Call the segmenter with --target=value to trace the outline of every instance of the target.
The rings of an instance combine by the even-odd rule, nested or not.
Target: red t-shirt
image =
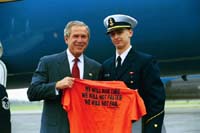
[[[70,133],[131,133],[132,125],[132,120],[139,120],[142,116],[146,114],[145,106],[141,98],[136,90],[132,90],[126,87],[124,83],[120,81],[96,81],[76,79],[75,80],[73,87],[65,90],[62,99],[63,108],[68,112],[68,117],[70,125]]]

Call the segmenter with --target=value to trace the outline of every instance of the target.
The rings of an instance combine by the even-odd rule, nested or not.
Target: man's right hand
[[[71,88],[72,87],[74,82],[74,78],[70,77],[64,77],[66,78],[61,79],[63,80],[57,81],[56,85],[56,89],[60,90],[68,88]]]

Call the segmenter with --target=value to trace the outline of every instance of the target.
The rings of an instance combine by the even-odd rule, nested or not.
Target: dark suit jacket
[[[68,121],[67,114],[62,107],[61,102],[61,97],[60,95],[56,95],[55,90],[55,85],[57,81],[62,79],[67,76],[71,76],[67,55],[65,50],[64,52],[48,56],[41,58],[37,68],[32,78],[32,81],[30,86],[28,89],[27,94],[30,101],[35,101],[44,100],[42,116],[41,127],[40,133],[69,133],[69,125]],[[84,57],[84,79],[89,79],[93,80],[98,78],[98,74],[101,67],[99,63],[85,56]]]
[[[129,52],[122,65],[122,68],[117,72],[116,73],[115,64],[115,56],[114,56],[107,60],[102,64],[102,68],[100,74],[100,80],[119,80],[124,81],[127,86],[132,89],[138,89],[138,91],[140,95],[143,99],[146,107],[147,113],[148,114],[143,117],[143,132],[148,133],[160,133],[163,121],[164,115],[165,93],[165,91],[162,83],[160,79],[160,73],[158,65],[155,59],[150,55],[139,52],[134,51],[132,48]]]

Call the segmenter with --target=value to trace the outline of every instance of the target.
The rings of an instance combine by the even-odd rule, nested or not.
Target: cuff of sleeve
[[[59,91],[55,88],[55,95],[59,95]]]

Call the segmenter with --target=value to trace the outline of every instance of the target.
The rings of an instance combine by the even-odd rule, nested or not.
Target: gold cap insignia
[[[114,24],[115,23],[114,18],[109,18],[108,21],[108,27],[112,27]]]

